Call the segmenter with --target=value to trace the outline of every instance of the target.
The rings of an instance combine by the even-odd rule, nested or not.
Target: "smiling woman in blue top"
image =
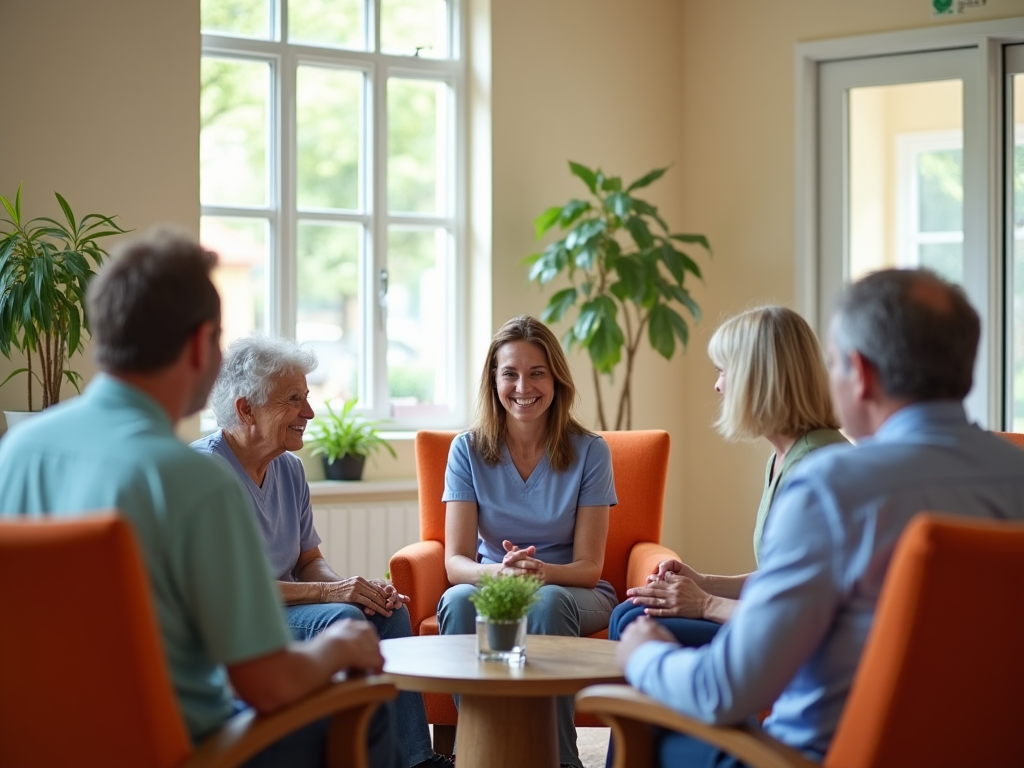
[[[475,632],[475,610],[469,599],[484,573],[532,574],[542,579],[541,600],[527,616],[530,634],[585,636],[604,629],[617,599],[612,585],[601,580],[610,506],[616,504],[610,452],[604,440],[584,428],[573,414],[576,392],[564,353],[552,332],[536,319],[522,315],[506,322],[492,339],[480,381],[475,427],[455,438],[449,454],[443,500],[446,504],[445,555],[448,580],[455,585],[445,592],[437,609],[441,634],[467,634]],[[572,696],[558,700],[560,763],[581,767],[576,747]]]
[[[707,351],[718,372],[715,389],[722,397],[721,410],[715,426],[726,440],[767,440],[775,450],[767,461],[763,492],[755,523],[753,541],[755,560],[760,561],[762,531],[777,489],[796,464],[818,447],[844,442],[833,406],[822,348],[812,329],[799,314],[782,306],[764,306],[748,310],[724,322],[712,336]],[[657,618],[684,646],[699,646],[709,642],[736,608],[738,597],[750,574],[727,576],[701,574],[679,560],[665,560],[649,578],[647,586],[628,590],[627,600],[616,608],[609,625],[609,638],[618,640],[627,625],[644,614]]]

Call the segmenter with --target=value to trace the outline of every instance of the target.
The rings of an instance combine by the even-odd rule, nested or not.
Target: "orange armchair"
[[[1024,524],[923,513],[911,522],[896,548],[869,638],[835,737],[823,764],[825,768],[872,768],[876,766],[927,766],[935,768],[981,765],[1024,765],[1020,728],[1024,720],[1024,657],[1020,654],[1024,643],[1024,581],[1019,570],[1024,559]],[[709,726],[670,710],[628,686],[592,686],[577,695],[577,711],[598,715],[612,727],[617,767],[652,764],[651,724],[686,733],[720,747],[754,768],[813,768],[816,764],[758,730]],[[979,642],[968,640],[949,625],[957,609],[983,619],[984,633]]]
[[[1024,449],[1024,433],[996,431],[995,434],[1005,439],[1016,446]]]
[[[612,507],[602,577],[614,586],[620,599],[624,599],[626,588],[642,585],[661,560],[679,557],[676,553],[660,544],[670,445],[669,433],[660,430],[600,432],[611,451],[618,506]],[[409,610],[414,634],[438,634],[436,608],[444,591],[449,588],[444,561],[444,535],[445,505],[442,501],[445,471],[450,444],[457,433],[448,431],[421,431],[416,434],[415,450],[418,479],[421,541],[401,549],[390,560],[391,579],[398,590],[410,597]],[[435,751],[449,752],[457,713],[450,696],[425,694],[428,721],[434,724]],[[602,726],[596,719],[577,716],[577,725]],[[607,630],[593,636],[607,637]]]
[[[149,584],[129,525],[115,514],[100,514],[77,519],[0,519],[0,608],[3,612],[0,658],[0,765],[22,768],[224,768],[238,765],[301,726],[335,714],[328,747],[330,765],[363,768],[366,764],[366,724],[379,703],[396,697],[396,688],[379,677],[336,683],[270,716],[258,716],[250,712],[236,716],[194,749],[174,696],[149,592]]]

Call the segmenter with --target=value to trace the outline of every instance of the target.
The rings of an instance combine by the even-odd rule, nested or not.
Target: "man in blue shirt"
[[[970,389],[981,322],[960,288],[925,270],[884,270],[848,286],[839,301],[827,342],[832,393],[846,434],[858,441],[856,448],[824,447],[802,462],[776,498],[766,525],[761,566],[745,585],[738,609],[708,647],[682,650],[653,620],[636,621],[623,635],[618,655],[630,683],[679,711],[712,724],[738,724],[771,706],[764,728],[770,734],[818,761],[824,757],[839,721],[871,623],[894,546],[911,517],[923,510],[1008,520],[1024,518],[1024,451],[968,422],[961,402]],[[739,766],[740,762],[704,743],[681,734],[663,735],[657,748],[661,765]]]
[[[328,684],[334,672],[349,670],[381,672],[383,660],[372,624],[340,621],[311,642],[293,643],[244,490],[228,468],[187,448],[173,433],[178,420],[202,407],[220,368],[220,299],[210,277],[217,257],[189,239],[169,231],[159,231],[123,247],[90,284],[88,302],[94,352],[102,372],[82,395],[45,411],[0,439],[0,515],[76,516],[114,507],[132,524],[147,572],[169,668],[183,720],[196,741],[221,725],[238,707],[231,690],[261,714],[282,708]],[[283,765],[313,768],[324,763],[327,720],[288,736],[247,763],[250,768]],[[371,725],[370,756],[374,768],[400,765],[385,708]]]

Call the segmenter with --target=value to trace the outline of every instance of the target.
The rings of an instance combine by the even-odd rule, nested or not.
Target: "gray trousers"
[[[528,613],[528,633],[561,636],[587,636],[606,628],[612,611],[618,603],[614,589],[607,581],[600,581],[595,589],[544,585],[540,590],[540,600]],[[451,587],[443,595],[439,603],[437,614],[440,634],[475,634],[476,609],[468,599],[476,590],[476,586],[464,584]],[[583,768],[577,750],[574,720],[574,697],[566,696],[557,698],[556,705],[560,764]]]

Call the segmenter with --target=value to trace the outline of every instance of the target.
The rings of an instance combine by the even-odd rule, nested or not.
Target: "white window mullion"
[[[366,329],[367,371],[372,371],[372,383],[368,382],[367,391],[374,415],[386,418],[390,416],[388,407],[386,309],[382,307],[379,292],[382,287],[381,272],[387,269],[387,239],[389,219],[387,197],[387,83],[390,72],[378,60],[373,70],[371,86],[372,109],[367,112],[372,115],[372,131],[367,135],[372,136],[372,161],[374,184],[372,190],[372,225],[370,234],[371,246],[367,282],[367,318]]]
[[[277,97],[274,102],[279,141],[274,142],[274,192],[278,214],[274,235],[275,258],[272,270],[274,285],[269,306],[272,332],[288,338],[295,338],[297,305],[296,266],[296,236],[297,226],[295,176],[296,150],[296,115],[295,100],[297,59],[293,53],[285,53],[281,59],[277,80]]]

